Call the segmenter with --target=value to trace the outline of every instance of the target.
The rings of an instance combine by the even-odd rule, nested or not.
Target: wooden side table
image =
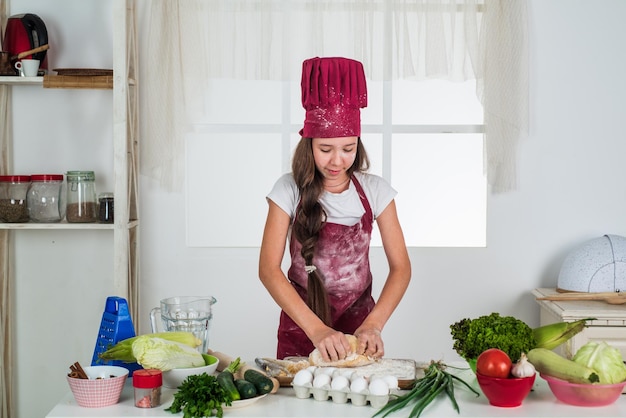
[[[599,301],[558,301],[536,300],[540,307],[540,325],[544,325],[557,322],[571,322],[588,317],[597,318],[596,320],[588,321],[585,329],[566,343],[554,350],[560,354],[570,359],[578,349],[589,341],[605,341],[612,346],[620,350],[624,359],[626,359],[626,305],[614,305]],[[532,290],[532,294],[536,297],[542,297],[557,294],[556,288],[540,288]]]
[[[568,358],[572,357],[580,347],[590,341],[604,341],[621,351],[622,356],[626,361],[626,305],[614,305],[601,301],[558,301],[536,300],[540,307],[540,325],[545,325],[557,322],[571,322],[585,318],[597,318],[592,321],[587,321],[587,327],[568,341],[555,349],[554,351]],[[556,288],[540,288],[532,290],[532,294],[536,297],[543,297],[557,294]],[[626,395],[626,387],[622,393]]]

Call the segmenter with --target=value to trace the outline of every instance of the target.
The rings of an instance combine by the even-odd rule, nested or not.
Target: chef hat
[[[304,126],[300,131],[301,137],[318,138],[328,138],[354,136],[360,136],[361,129],[360,118],[360,108],[367,107],[367,89],[364,71],[361,62],[350,59],[338,57],[322,58],[316,57],[304,61],[303,66],[301,86],[302,90],[302,104],[306,112]]]

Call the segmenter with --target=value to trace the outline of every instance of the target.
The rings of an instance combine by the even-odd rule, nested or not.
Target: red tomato
[[[476,365],[477,373],[486,376],[501,378],[508,378],[512,366],[512,362],[508,355],[502,350],[495,348],[486,350],[478,356]]]

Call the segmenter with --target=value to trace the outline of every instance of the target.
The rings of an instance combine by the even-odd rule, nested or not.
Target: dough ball
[[[323,359],[321,354],[317,348],[309,354],[309,362],[313,365],[321,367],[359,367],[373,363],[375,359],[368,356],[356,354],[358,346],[358,341],[356,337],[348,334],[346,336],[350,345],[350,351],[346,357],[342,360],[325,362]]]

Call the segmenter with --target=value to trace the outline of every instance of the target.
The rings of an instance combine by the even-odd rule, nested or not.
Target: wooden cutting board
[[[384,358],[379,361],[370,365],[352,368],[357,375],[369,378],[376,376],[381,376],[390,375],[395,376],[398,380],[398,385],[400,389],[406,389],[410,388],[418,373],[418,366],[415,360],[405,359],[390,359]],[[281,386],[290,388],[293,376],[274,376],[279,381]]]
[[[620,292],[599,292],[595,293],[575,292],[568,292],[566,293],[558,293],[542,297],[538,297],[537,300],[564,301],[590,300],[601,301],[615,305],[626,304],[626,293]]]

